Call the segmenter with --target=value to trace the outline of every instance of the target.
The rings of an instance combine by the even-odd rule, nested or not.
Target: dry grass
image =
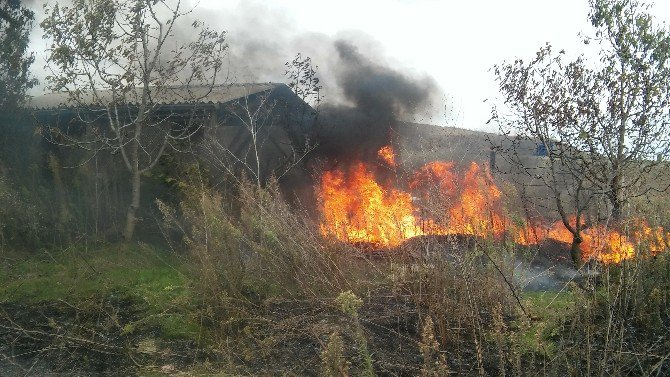
[[[664,254],[598,270],[582,285],[571,284],[562,294],[523,295],[512,281],[513,259],[507,246],[494,240],[471,237],[424,237],[411,240],[394,249],[372,253],[322,237],[312,219],[283,200],[275,183],[262,187],[245,181],[233,193],[222,193],[197,181],[184,189],[182,201],[174,206],[158,203],[164,218],[162,227],[179,262],[181,300],[188,303],[178,311],[194,327],[190,343],[185,343],[191,362],[170,366],[190,374],[205,373],[313,375],[422,375],[427,376],[462,375],[668,375],[670,344],[667,335],[670,323],[670,259]],[[141,326],[134,329],[118,326],[130,342],[117,344],[122,348],[154,350],[145,357],[137,357],[131,370],[162,374],[159,355],[161,342],[142,332]],[[141,312],[132,322],[143,323]],[[55,323],[65,323],[65,318],[56,318]],[[131,343],[135,336],[141,343]]]

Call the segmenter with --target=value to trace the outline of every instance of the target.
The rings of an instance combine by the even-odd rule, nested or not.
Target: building
[[[316,118],[316,112],[292,91],[287,85],[275,83],[251,83],[247,84],[232,84],[209,87],[167,87],[151,91],[147,101],[151,110],[152,119],[146,121],[147,134],[141,142],[149,155],[158,153],[156,146],[161,144],[164,136],[169,135],[172,148],[195,151],[215,168],[237,173],[246,172],[250,177],[264,180],[273,175],[283,175],[289,167],[296,163],[296,157],[306,152],[308,136]],[[67,144],[70,136],[73,141],[118,138],[109,125],[111,118],[119,124],[136,119],[142,92],[141,88],[121,94],[106,90],[71,94],[66,92],[53,93],[30,98],[26,106],[34,111],[38,124],[60,132],[61,140],[51,140],[57,143]],[[115,147],[100,143],[92,148],[106,148],[115,153]],[[187,142],[194,143],[186,147]]]

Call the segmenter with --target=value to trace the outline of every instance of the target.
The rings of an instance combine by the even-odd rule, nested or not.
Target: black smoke
[[[415,79],[393,68],[379,63],[361,53],[352,41],[336,40],[334,44],[338,68],[335,73],[335,83],[342,94],[343,100],[341,104],[326,104],[322,106],[316,131],[316,140],[319,145],[316,155],[343,163],[354,160],[375,158],[378,149],[391,142],[393,129],[397,127],[402,120],[412,119],[415,114],[426,109],[431,103],[437,92],[437,87],[433,79],[426,77]]]
[[[388,62],[376,41],[361,32],[353,31],[344,31],[332,36],[297,29],[294,20],[264,2],[254,1],[244,1],[239,3],[234,12],[222,13],[197,9],[190,15],[216,29],[224,29],[228,31],[227,79],[231,82],[286,82],[285,63],[291,61],[299,53],[304,57],[310,57],[314,66],[318,66],[317,75],[323,88],[324,100],[319,109],[318,122],[309,139],[318,145],[311,157],[341,163],[358,158],[369,159],[382,146],[390,143],[392,131],[400,122],[422,118],[431,113],[432,101],[440,96],[439,89],[431,77],[410,75],[406,69]],[[177,36],[187,38],[189,21],[178,26]]]
[[[318,122],[310,139],[318,146],[307,160],[317,159],[331,163],[346,163],[355,159],[372,159],[380,147],[390,142],[392,131],[400,121],[413,120],[430,112],[433,100],[439,97],[439,90],[433,78],[408,74],[405,67],[395,66],[388,62],[377,42],[363,33],[351,31],[343,32],[335,37],[317,33],[308,33],[293,29],[292,22],[283,15],[272,14],[266,6],[253,2],[241,4],[233,19],[229,19],[220,26],[229,29],[229,62],[233,81],[262,81],[285,82],[284,63],[290,61],[299,53],[304,57],[310,57],[323,86],[324,101],[319,108]]]

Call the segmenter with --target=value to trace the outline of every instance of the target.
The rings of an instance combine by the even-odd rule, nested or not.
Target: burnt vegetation
[[[596,31],[590,43],[601,46],[602,67],[579,60],[566,63],[547,46],[529,63],[520,60],[494,68],[502,96],[492,115],[501,132],[491,134],[410,122],[432,105],[439,92],[432,78],[412,76],[376,60],[351,40],[327,41],[334,67],[329,83],[342,98],[329,102],[314,59],[298,54],[283,65],[285,83],[237,83],[225,68],[229,42],[226,33],[194,21],[191,41],[182,33],[192,12],[171,1],[76,0],[51,7],[42,26],[50,39],[49,84],[54,93],[28,98],[26,91],[37,83],[28,71],[34,58],[26,51],[33,12],[16,1],[0,2],[0,343],[0,375],[282,375],[365,376],[670,375],[670,208],[667,203],[670,45],[667,29],[654,24],[647,8],[631,0],[592,0],[590,19]]]

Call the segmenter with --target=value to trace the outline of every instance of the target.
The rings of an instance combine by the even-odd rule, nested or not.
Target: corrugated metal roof
[[[270,83],[247,83],[243,84],[233,84],[216,86],[212,88],[202,86],[198,87],[164,87],[159,90],[154,88],[151,94],[151,99],[154,104],[174,105],[179,104],[187,104],[195,102],[206,103],[224,103],[250,95],[273,89],[285,84]],[[27,100],[26,107],[37,110],[42,110],[77,106],[71,102],[67,92],[56,92],[30,98]],[[84,105],[94,107],[103,103],[108,103],[113,99],[112,90],[100,90],[96,99],[91,92],[82,94],[82,101]],[[125,100],[129,105],[138,103],[142,93],[141,87],[126,95]]]

